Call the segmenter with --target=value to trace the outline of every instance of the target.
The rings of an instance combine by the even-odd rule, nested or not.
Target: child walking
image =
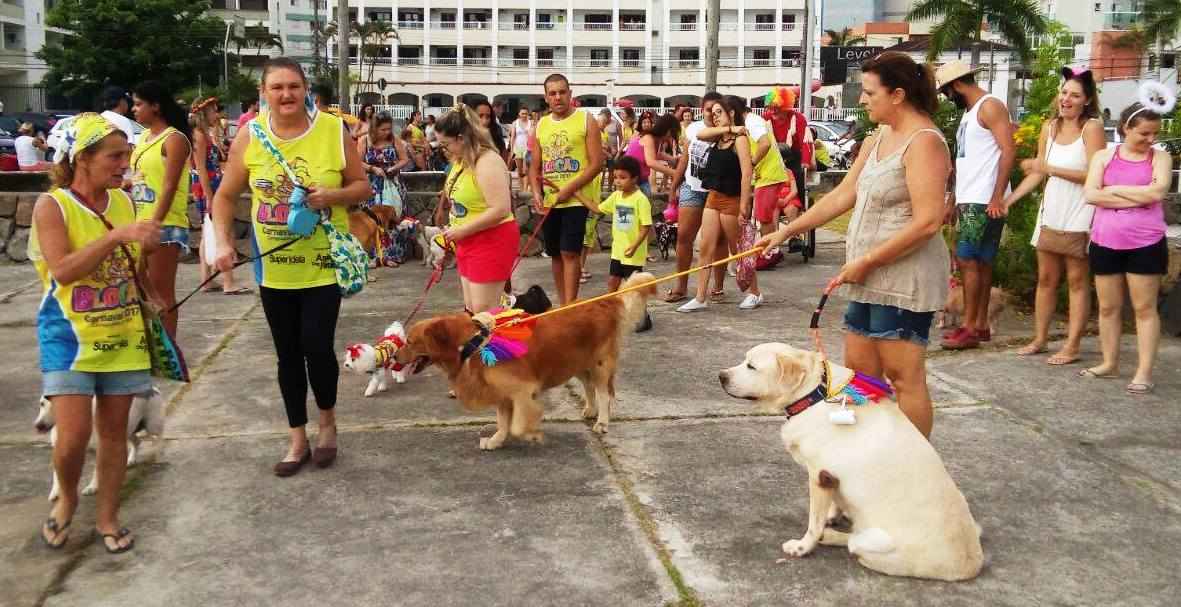
[[[622,281],[634,273],[642,271],[648,252],[648,240],[652,222],[651,202],[638,186],[641,170],[639,163],[634,157],[625,156],[616,161],[612,174],[615,190],[599,207],[599,211],[612,217],[612,242],[611,259],[608,282],[608,292],[614,292],[618,290]],[[652,320],[646,311],[645,316],[635,331],[642,332],[652,329]]]

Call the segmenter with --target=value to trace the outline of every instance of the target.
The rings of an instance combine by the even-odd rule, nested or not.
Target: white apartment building
[[[0,87],[30,87],[38,84],[47,71],[47,65],[35,55],[47,43],[53,44],[56,38],[66,34],[62,29],[44,27],[45,13],[54,5],[54,0],[0,0]],[[6,108],[11,104],[5,99]]]
[[[213,13],[229,22],[235,19],[240,20],[245,28],[263,28],[280,37],[282,49],[273,48],[265,49],[242,48],[243,61],[259,62],[270,56],[285,55],[310,66],[314,61],[315,51],[312,25],[316,11],[315,2],[319,2],[319,15],[321,22],[328,19],[327,0],[212,0]]]
[[[349,0],[350,18],[361,21],[374,19],[392,21],[399,35],[381,51],[370,82],[368,64],[352,68],[369,81],[358,86],[362,101],[420,107],[448,107],[457,98],[479,96],[537,107],[542,101],[542,81],[553,71],[565,74],[584,106],[603,106],[609,97],[632,100],[641,106],[659,106],[691,101],[705,91],[706,3],[700,0],[606,0],[599,6],[568,0]],[[800,83],[799,57],[803,34],[803,0],[721,0],[718,87],[721,91],[750,98],[761,97],[771,85]],[[357,42],[354,36],[350,56],[355,67]],[[333,16],[337,10],[336,0],[328,0]],[[377,84],[382,78],[388,85],[382,90]],[[329,50],[335,63],[336,48]]]

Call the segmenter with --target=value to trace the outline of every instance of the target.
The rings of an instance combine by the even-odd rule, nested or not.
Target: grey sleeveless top
[[[897,151],[883,159],[878,159],[878,148],[883,138],[879,135],[857,182],[857,199],[846,238],[846,260],[851,261],[862,256],[891,238],[912,220],[913,211],[906,181],[906,170],[902,160],[905,152],[915,136],[925,131],[941,134],[933,129],[920,129],[911,135]],[[843,295],[852,301],[888,305],[915,312],[930,312],[942,309],[949,290],[950,259],[948,248],[939,233],[906,255],[870,272],[862,285],[845,284]]]

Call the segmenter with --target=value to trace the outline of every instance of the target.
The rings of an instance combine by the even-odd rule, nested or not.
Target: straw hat
[[[983,66],[974,69],[970,68],[969,65],[959,60],[954,60],[946,63],[939,67],[935,73],[936,85],[937,89],[941,89],[956,80],[968,75],[983,71],[987,68]]]

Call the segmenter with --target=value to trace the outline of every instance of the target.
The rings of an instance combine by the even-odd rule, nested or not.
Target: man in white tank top
[[[936,78],[939,91],[964,111],[957,134],[955,177],[955,196],[957,231],[956,255],[962,274],[964,312],[961,326],[944,335],[943,349],[961,349],[978,347],[980,342],[991,340],[987,314],[992,283],[992,265],[998,251],[1004,223],[1004,199],[1009,190],[1009,179],[1016,155],[1011,118],[1004,102],[981,88],[975,81],[974,74],[984,68],[971,69],[961,61],[952,61],[937,69]]]

